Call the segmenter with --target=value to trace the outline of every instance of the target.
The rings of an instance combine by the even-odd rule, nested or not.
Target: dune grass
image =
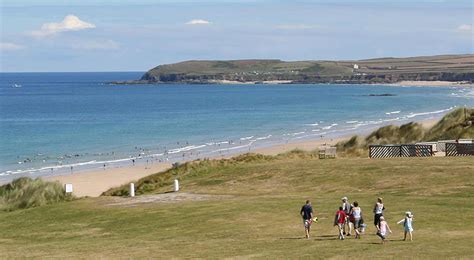
[[[460,139],[470,139],[474,138],[474,108],[459,108],[447,114],[436,124],[429,129],[424,129],[422,125],[418,123],[412,122],[400,126],[390,125],[379,128],[366,137],[354,136],[350,139],[337,144],[338,151],[338,155],[343,156],[351,156],[368,157],[368,146],[372,144],[401,144],[414,143],[424,141],[453,140]]]
[[[474,108],[459,108],[450,113],[446,115],[435,125],[425,134],[425,140],[430,141],[451,139],[474,138]]]
[[[109,196],[83,199],[11,212],[0,212],[0,258],[25,257],[116,258],[228,258],[345,258],[352,253],[363,258],[470,258],[474,252],[471,245],[474,235],[471,217],[474,213],[474,187],[472,158],[401,158],[385,159],[347,158],[331,160],[320,160],[310,154],[295,152],[285,156],[276,157],[254,156],[244,156],[234,161],[208,161],[205,168],[194,170],[188,165],[188,170],[180,169],[178,173],[181,180],[182,192],[195,194],[228,195],[228,197],[201,201],[188,201],[126,205],[111,205],[116,198]],[[333,214],[339,205],[341,196],[348,196],[351,201],[358,200],[369,226],[367,233],[361,240],[349,239],[340,242],[336,238],[336,229],[332,226]],[[383,196],[387,210],[385,214],[394,231],[387,245],[382,246],[374,233],[370,211],[377,196]],[[310,240],[303,239],[302,223],[298,213],[306,198],[312,199],[319,222],[313,226],[313,236]],[[402,242],[402,227],[395,224],[407,209],[415,213],[414,242]],[[169,192],[172,185],[163,185],[146,194]]]
[[[51,204],[71,200],[72,196],[65,193],[63,186],[58,182],[47,182],[40,179],[33,179],[26,177],[22,177],[0,187],[0,210],[4,210],[9,211]]]

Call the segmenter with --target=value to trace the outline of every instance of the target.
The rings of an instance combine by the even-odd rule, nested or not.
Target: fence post
[[[130,183],[130,196],[133,197],[135,196],[135,192],[134,183]]]
[[[180,187],[179,188],[179,183],[178,179],[175,179],[174,182],[174,192],[178,192]]]

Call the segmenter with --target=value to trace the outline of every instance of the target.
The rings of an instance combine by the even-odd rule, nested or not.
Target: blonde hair
[[[383,200],[380,196],[377,200],[378,202],[383,203]]]

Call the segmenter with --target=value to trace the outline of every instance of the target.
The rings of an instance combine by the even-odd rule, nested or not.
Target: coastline
[[[139,163],[134,166],[122,166],[97,170],[93,170],[55,176],[44,177],[45,180],[52,181],[58,181],[63,184],[68,183],[73,184],[74,194],[79,197],[87,196],[94,197],[100,196],[103,192],[111,188],[132,182],[149,175],[167,170],[172,167],[171,163],[154,162],[144,165]],[[301,141],[297,141],[284,144],[278,144],[267,147],[257,148],[249,152],[267,155],[275,155],[297,149],[308,151],[314,150],[323,145],[334,145],[341,141],[349,139],[354,134],[331,138],[327,138],[313,139]],[[425,128],[431,128],[444,114],[419,121]],[[228,158],[241,154],[248,153],[243,151],[222,156],[211,157],[210,159]],[[366,135],[381,126],[377,126],[357,133],[357,135]]]
[[[98,197],[105,191],[111,188],[132,182],[152,174],[168,170],[172,167],[171,163],[157,162],[143,165],[138,163],[134,166],[120,166],[97,170],[87,170],[75,173],[71,173],[54,176],[41,177],[48,181],[58,181],[62,184],[73,184],[74,196],[81,197],[87,196],[92,197]],[[351,135],[335,138],[326,138],[293,142],[285,144],[278,144],[267,147],[257,148],[250,151],[252,153],[257,153],[267,155],[275,155],[297,149],[308,151],[314,150],[323,145],[334,145],[338,142],[345,140],[351,137]],[[208,159],[215,159],[230,158],[242,154],[250,152],[246,151],[211,157]],[[180,162],[182,163],[193,161],[192,159]]]
[[[223,80],[188,81],[165,82],[141,80],[133,80],[131,81],[118,81],[108,82],[109,85],[137,85],[142,84],[149,85],[172,84],[182,84],[197,85],[206,84],[229,85],[256,85],[287,84],[291,85],[304,84],[336,85],[352,84],[357,85],[374,85],[395,86],[426,87],[453,87],[474,88],[474,83],[463,81],[402,81],[390,83],[386,82],[385,83],[361,81],[343,80],[336,81],[306,82],[290,80],[273,80],[251,81]]]
[[[463,81],[400,81],[400,82],[385,84],[383,85],[394,86],[403,86],[422,87],[463,87],[474,88],[474,83],[467,82]]]

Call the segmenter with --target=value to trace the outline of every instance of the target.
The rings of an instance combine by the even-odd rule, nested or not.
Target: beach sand
[[[324,145],[333,146],[339,142],[350,138],[352,136],[346,136],[332,139],[325,139],[305,141],[288,143],[289,144],[282,144],[264,148],[260,148],[251,152],[267,155],[275,155],[293,150],[297,149],[301,150],[310,151],[315,150]]]
[[[85,196],[96,197],[101,195],[101,193],[111,188],[132,182],[149,175],[169,169],[172,165],[169,163],[156,163],[147,166],[147,168],[143,165],[115,168],[110,168],[103,170],[96,170],[57,176],[46,177],[45,180],[52,181],[58,181],[63,184],[73,184],[74,195],[80,197]],[[306,150],[307,151],[314,150],[325,144],[330,145],[334,145],[338,142],[351,137],[349,136],[332,139],[325,139],[296,142],[286,144],[276,145],[269,147],[252,150],[249,152],[270,155],[274,155],[296,149]],[[232,157],[238,154],[233,154],[225,157]],[[217,157],[214,159],[221,158],[222,157]]]
[[[146,166],[140,165],[117,168],[111,168],[103,170],[97,170],[58,176],[53,176],[44,178],[49,181],[58,181],[63,184],[69,183],[73,185],[73,195],[80,197],[85,196],[96,197],[101,195],[101,193],[113,187],[132,182],[146,176],[169,169],[172,165],[169,163],[157,163]]]
[[[400,81],[400,82],[389,84],[387,85],[398,86],[415,86],[436,87],[455,86],[458,87],[474,87],[474,83],[465,82],[461,82],[441,81]]]
[[[69,183],[73,184],[74,194],[79,197],[85,196],[96,197],[108,189],[132,182],[149,175],[169,169],[172,165],[169,163],[156,163],[146,166],[142,164],[134,166],[115,168],[111,168],[70,174],[66,175],[46,177],[45,179],[51,181],[58,181],[63,184]],[[331,139],[325,138],[313,140],[307,140],[299,142],[293,142],[286,144],[280,144],[269,147],[252,150],[249,152],[258,153],[266,155],[275,155],[297,149],[308,151],[314,150],[324,145],[334,145],[341,141],[349,139],[351,135]],[[419,122],[426,128],[430,128],[439,120],[441,116],[430,118]],[[359,135],[366,135],[370,131],[359,133]],[[233,154],[225,157],[232,157],[238,154]]]

